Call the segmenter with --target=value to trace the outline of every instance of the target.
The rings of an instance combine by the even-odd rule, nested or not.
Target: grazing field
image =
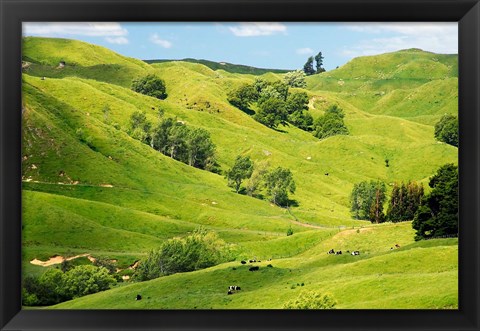
[[[228,91],[260,78],[271,82],[284,79],[282,71],[238,67],[222,70],[209,61],[207,66],[200,61],[165,61],[149,63],[119,55],[105,48],[74,40],[28,37],[24,39],[23,60],[30,64],[23,71],[23,142],[22,165],[23,204],[23,275],[38,275],[59,265],[40,266],[30,263],[34,259],[45,261],[54,256],[73,257],[79,255],[78,264],[91,264],[86,257],[115,260],[119,269],[134,271],[137,262],[171,238],[185,237],[200,227],[216,233],[232,250],[229,261],[205,269],[174,274],[143,282],[127,279],[108,290],[67,301],[47,308],[72,309],[193,309],[281,308],[304,291],[331,293],[340,309],[382,308],[458,309],[458,239],[450,238],[415,242],[411,222],[373,224],[368,221],[354,219],[351,214],[350,195],[355,183],[372,180],[385,182],[389,195],[395,182],[417,181],[429,192],[428,180],[445,163],[458,163],[458,149],[434,139],[434,126],[444,114],[458,114],[458,56],[429,53],[415,49],[355,59],[337,69],[306,77],[307,87],[290,89],[307,93],[309,111],[315,120],[335,104],[343,109],[349,135],[339,135],[320,140],[293,125],[281,125],[276,129],[269,128],[228,102]],[[207,130],[214,145],[218,169],[216,173],[192,167],[157,151],[129,134],[131,115],[141,111],[154,126],[166,117],[184,125]],[[237,155],[249,156],[256,166],[283,167],[291,170],[296,186],[287,209],[262,198],[239,193],[227,185],[225,174],[233,166]],[[130,90],[132,80],[152,72],[164,80],[168,96],[164,101]],[[231,284],[243,288],[232,295],[226,295]],[[343,251],[342,255],[326,254],[331,249]],[[259,271],[248,271],[251,266],[259,266]],[[143,300],[134,300],[139,293]]]

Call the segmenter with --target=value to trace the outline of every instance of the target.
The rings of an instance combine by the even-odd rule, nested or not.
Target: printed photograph
[[[22,309],[133,309],[152,310],[189,309],[458,309],[458,24],[437,22],[397,23],[289,23],[278,22],[76,23],[22,23]]]

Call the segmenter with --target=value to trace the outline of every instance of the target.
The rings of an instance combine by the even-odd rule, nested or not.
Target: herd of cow
[[[343,254],[341,250],[337,251],[336,251],[333,249],[330,250],[326,253],[328,254],[341,255]],[[360,255],[360,252],[358,251],[353,251],[351,252],[348,250],[345,252],[348,253],[354,256],[359,255]]]

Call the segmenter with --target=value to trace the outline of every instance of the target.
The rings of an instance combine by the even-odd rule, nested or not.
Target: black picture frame
[[[0,0],[1,26],[0,56],[1,60],[0,163],[1,262],[0,271],[0,330],[219,330],[311,330],[315,329],[374,330],[480,330],[479,281],[479,231],[480,199],[479,194],[480,150],[480,102],[480,5],[477,0],[425,0],[419,1],[335,0],[283,0],[275,1],[233,0],[229,1],[213,0],[120,0],[116,1],[68,0]],[[87,311],[21,310],[21,26],[24,21],[34,22],[79,21],[265,21],[385,22],[390,21],[415,22],[451,21],[459,23],[459,124],[460,128],[459,169],[460,177],[459,310],[338,310],[316,311],[252,310],[191,311],[183,310],[144,311],[140,310],[95,310]]]

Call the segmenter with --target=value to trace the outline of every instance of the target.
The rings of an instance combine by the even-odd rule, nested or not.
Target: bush
[[[441,141],[454,146],[458,147],[458,120],[456,116],[445,114],[440,120],[440,121],[435,124],[435,128],[434,135],[437,140]]]
[[[206,268],[228,260],[230,259],[230,253],[224,241],[218,238],[217,234],[213,232],[209,232],[202,228],[195,230],[193,234],[184,238],[175,238],[165,241],[159,249],[152,250],[145,261],[141,261],[136,273],[135,278],[142,281],[156,278],[163,276],[181,272],[187,272]]]
[[[313,130],[314,132],[314,136],[320,139],[324,139],[331,136],[338,135],[348,135],[349,132],[343,121],[344,115],[343,110],[336,105],[334,105],[328,108],[323,116],[321,116],[315,121]]]
[[[94,293],[106,290],[116,283],[116,281],[114,277],[110,275],[107,269],[103,267],[97,267],[90,265],[81,265],[83,266],[78,266],[70,270],[64,274],[64,287],[65,291],[70,298],[75,298]]]
[[[286,235],[289,236],[293,235],[293,233],[294,233],[292,228],[290,226],[287,230],[287,231]]]
[[[328,294],[322,295],[316,292],[311,291],[307,292],[302,292],[296,299],[286,302],[283,307],[285,309],[332,309],[336,306],[336,302],[332,296]]]
[[[154,97],[160,99],[165,99],[167,96],[165,82],[154,74],[148,74],[148,75],[140,78],[134,79],[132,83],[131,89],[136,92],[146,95]]]

